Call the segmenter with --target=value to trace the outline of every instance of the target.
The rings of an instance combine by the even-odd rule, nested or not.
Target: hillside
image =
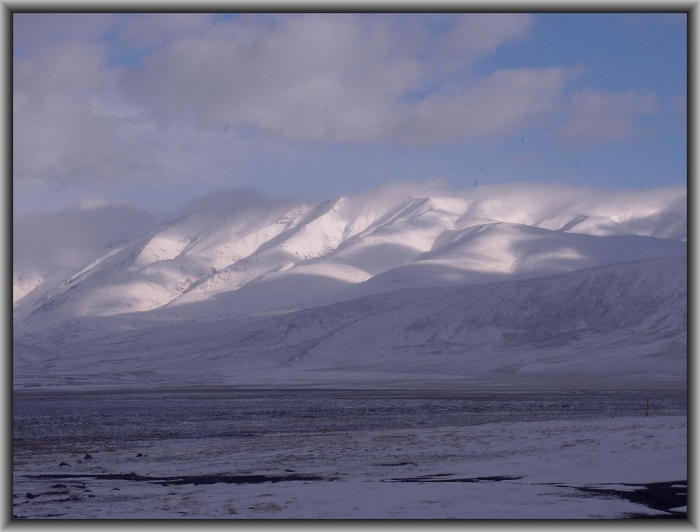
[[[130,230],[119,232],[120,223],[113,217],[101,226],[86,215],[85,238],[76,227],[70,227],[82,248],[68,242],[37,254],[34,238],[19,227],[15,237],[13,271],[15,297],[14,314],[16,331],[35,330],[72,318],[148,311],[169,306],[178,312],[207,300],[209,313],[234,316],[293,310],[396,289],[426,286],[448,286],[537,276],[639,259],[685,254],[685,190],[673,189],[601,196],[599,192],[576,189],[518,185],[509,187],[486,187],[448,196],[411,197],[381,192],[319,202],[272,202],[254,198],[245,203],[232,192],[196,202],[174,219],[151,228],[144,226],[139,236],[118,241],[117,236],[133,234],[134,216],[124,217]]]
[[[244,385],[393,385],[447,381],[464,386],[520,386],[545,379],[548,386],[684,386],[687,343],[687,288],[685,190],[672,189],[602,196],[590,190],[519,186],[475,190],[454,195],[402,196],[382,192],[318,202],[237,201],[234,193],[197,201],[171,220],[106,246],[105,237],[93,237],[94,246],[69,273],[56,269],[18,297],[14,307],[14,373],[16,386],[52,384],[110,385],[221,384]],[[51,260],[22,255],[22,242],[15,242],[14,279],[29,279],[31,272],[47,272]],[[78,261],[68,248],[62,253]]]
[[[247,319],[177,320],[161,316],[78,319],[43,335],[19,339],[15,346],[15,375],[24,376],[84,376],[75,382],[128,381],[150,384],[169,382],[249,385],[410,383],[414,381],[446,381],[454,383],[526,383],[543,377],[552,387],[563,386],[572,379],[590,386],[627,386],[684,385],[686,372],[687,328],[687,268],[684,256],[618,264],[527,280],[472,285],[456,289],[423,288],[395,291],[281,315]]]

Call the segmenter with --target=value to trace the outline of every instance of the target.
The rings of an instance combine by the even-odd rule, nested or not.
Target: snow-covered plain
[[[615,496],[586,492],[577,488],[589,488],[645,491],[644,484],[667,481],[683,487],[687,476],[686,453],[686,420],[684,416],[650,416],[583,420],[499,423],[460,427],[320,432],[278,432],[245,438],[169,439],[129,443],[123,446],[103,446],[95,442],[80,442],[78,448],[15,447],[13,515],[27,518],[152,519],[619,519],[632,516],[685,515],[686,497],[678,495],[675,510],[659,510]],[[273,481],[251,482],[253,475],[269,475]],[[177,483],[189,475],[198,479]]]

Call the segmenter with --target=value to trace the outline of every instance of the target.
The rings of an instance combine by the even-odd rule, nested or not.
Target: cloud
[[[562,121],[554,135],[572,145],[622,140],[636,135],[640,118],[655,111],[655,97],[635,92],[605,93],[589,89],[571,97],[566,96],[581,68],[564,66],[488,69],[488,56],[529,36],[534,17],[524,14],[239,14],[226,17],[205,14],[148,14],[15,14],[13,81],[13,174],[16,205],[25,207],[42,200],[85,196],[130,199],[136,194],[156,196],[164,205],[175,201],[175,189],[200,191],[281,179],[287,185],[305,177],[303,168],[313,168],[316,160],[330,161],[332,150],[359,149],[376,156],[380,149],[435,146],[470,141],[496,141],[535,124]]]
[[[48,213],[15,213],[13,217],[13,270],[17,273],[27,269],[43,277],[62,270],[66,273],[80,268],[106,251],[110,245],[133,238],[149,229],[157,222],[156,218],[145,212],[126,205],[95,205],[90,208],[74,208]]]
[[[451,88],[429,96],[411,108],[403,109],[406,122],[400,131],[404,141],[415,144],[434,144],[468,139],[473,140],[492,139],[513,132],[530,120],[541,118],[561,109],[563,105],[562,92],[566,82],[577,73],[577,69],[561,68],[520,69],[500,70],[479,80],[470,88]]]
[[[70,40],[74,41],[93,42],[106,34],[118,20],[121,15],[108,13],[14,13],[12,18],[13,26],[13,47],[15,53],[25,54],[33,53],[38,48]]]
[[[636,91],[629,91],[621,93],[604,92],[591,89],[585,89],[570,96],[568,116],[566,120],[554,133],[555,138],[565,143],[575,145],[584,145],[622,141],[639,137],[641,130],[638,122],[639,118],[653,114],[658,110],[657,100],[655,94],[641,94]]]
[[[127,206],[122,202],[116,201],[112,199],[91,194],[83,194],[79,199],[76,205],[77,209],[83,211],[87,211],[106,207],[119,206]]]
[[[450,17],[448,29],[438,37],[431,61],[461,66],[469,63],[486,55],[494,53],[499,47],[527,36],[531,29],[533,22],[533,16],[525,14],[506,14],[486,13],[468,16]]]
[[[157,47],[186,36],[199,34],[211,28],[215,19],[215,15],[210,13],[141,13],[128,15],[120,29],[118,39],[121,44],[133,47]]]
[[[688,115],[687,98],[685,94],[676,94],[671,101],[669,105],[676,123],[681,131],[687,131],[687,123]]]
[[[254,17],[232,24],[217,26],[205,37],[182,40],[148,58],[143,65],[126,78],[125,90],[134,100],[142,103],[160,120],[168,122],[193,119],[210,126],[247,125],[291,138],[341,140],[356,138],[361,132],[376,130],[385,116],[394,95],[415,82],[420,73],[420,66],[408,57],[403,57],[386,44],[388,37],[383,31],[364,27],[358,17],[347,15],[312,15],[276,18],[274,23]]]
[[[227,24],[218,24],[204,35],[180,40],[150,56],[141,67],[130,72],[124,79],[124,90],[134,100],[150,110],[157,119],[171,123],[188,120],[215,127],[248,126],[292,139],[339,142],[367,142],[400,138],[402,124],[425,121],[420,117],[432,107],[439,109],[460,103],[465,97],[464,83],[474,85],[474,80],[463,70],[480,57],[495,50],[498,46],[524,36],[530,27],[530,17],[523,15],[458,15],[447,18],[416,15],[401,20],[402,27],[390,16],[369,17],[345,14],[307,14],[271,17],[245,16]],[[502,91],[522,87],[527,93],[542,71],[533,70],[528,81],[526,72],[498,73],[481,84]],[[439,141],[465,138],[461,130],[450,123],[443,127],[434,119],[430,125]],[[489,128],[484,135],[511,128],[513,122],[519,122],[523,110],[510,109],[498,117],[499,127]],[[459,84],[447,93],[435,92],[429,88],[445,78],[460,78]],[[431,99],[426,103],[408,96],[425,90]],[[547,89],[555,83],[550,71],[539,86]],[[525,101],[533,110],[543,110],[542,102]],[[478,84],[466,98],[482,98]],[[436,33],[433,26],[447,23],[446,30]],[[468,137],[477,135],[477,128]]]
[[[15,174],[42,175],[51,172],[53,167],[63,167],[74,171],[78,162],[101,156],[103,147],[95,145],[93,140],[101,137],[105,128],[109,128],[109,124],[89,111],[89,101],[104,82],[101,75],[102,55],[101,49],[95,45],[70,43],[64,43],[53,47],[35,60],[15,63],[13,74],[13,129]]]
[[[181,145],[187,143],[182,134],[161,128],[142,114],[140,108],[129,103],[118,92],[116,83],[120,70],[106,67],[104,48],[98,45],[67,41],[50,47],[31,60],[16,61],[13,70],[13,173],[16,181],[29,179],[33,182],[29,189],[40,190],[39,181],[43,180],[47,191],[69,184],[96,187],[108,183],[136,182],[152,178],[177,177],[184,171],[185,157]],[[19,186],[19,190],[28,190],[27,186]]]

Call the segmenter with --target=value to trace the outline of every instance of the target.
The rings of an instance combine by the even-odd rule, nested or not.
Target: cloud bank
[[[552,75],[539,76],[537,72],[502,72],[480,79],[469,76],[469,68],[478,58],[527,33],[531,18],[527,15],[464,15],[460,17],[415,16],[407,22],[413,42],[407,42],[407,28],[391,16],[309,14],[277,17],[246,16],[234,24],[219,24],[203,35],[184,39],[149,56],[138,68],[132,70],[122,79],[124,92],[147,108],[151,116],[168,124],[192,120],[202,125],[221,128],[247,126],[290,139],[329,142],[353,142],[396,141],[430,143],[486,136],[511,129],[523,121],[522,108],[535,103],[532,91],[523,91],[516,106],[506,105],[503,95],[513,96],[513,78],[532,77],[529,88],[555,92],[562,87],[557,68]],[[480,133],[489,113],[502,106],[497,126]],[[474,111],[458,114],[445,124],[442,118],[452,110],[472,107]],[[501,91],[497,97],[486,99],[484,93],[490,90]],[[447,23],[447,27],[436,34],[431,25]],[[431,85],[452,81],[456,80],[434,91]]]
[[[569,119],[556,132],[557,137],[564,142],[576,144],[584,144],[602,142],[620,141],[635,138],[640,132],[636,126],[639,118],[650,115],[656,112],[658,106],[656,97],[652,94],[640,94],[635,91],[629,91],[622,93],[606,93],[599,91],[587,89],[571,96],[568,109]]]
[[[526,14],[246,14],[231,16],[202,14],[23,14],[14,17],[13,114],[15,192],[30,194],[42,189],[47,195],[67,185],[93,187],[92,194],[131,183],[229,179],[235,183],[240,162],[255,152],[259,138],[328,145],[381,143],[417,147],[500,140],[531,127],[548,126],[555,141],[574,145],[622,141],[639,135],[640,119],[657,112],[656,95],[634,91],[608,92],[589,87],[572,89],[585,70],[580,64],[490,69],[484,68],[492,54],[530,38],[535,18]]]

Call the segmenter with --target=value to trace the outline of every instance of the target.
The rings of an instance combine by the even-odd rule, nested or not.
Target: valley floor
[[[312,430],[240,434],[236,437],[168,438],[110,444],[84,440],[78,447],[36,443],[14,443],[13,512],[15,518],[44,519],[557,519],[614,519],[640,517],[686,518],[687,441],[685,415],[649,416],[491,423],[468,426],[428,427],[338,431]]]

